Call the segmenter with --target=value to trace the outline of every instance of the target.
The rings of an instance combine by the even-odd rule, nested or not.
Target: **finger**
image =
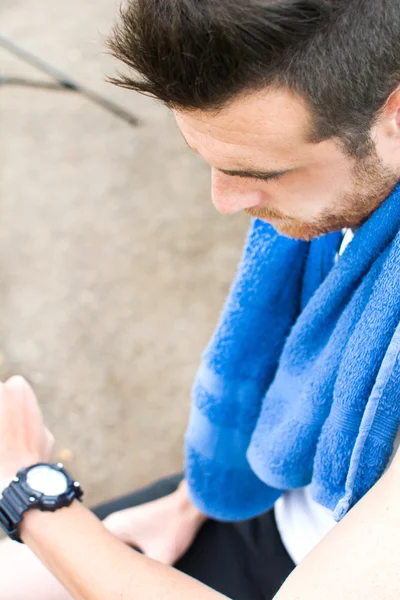
[[[102,521],[104,526],[111,532],[116,535],[119,532],[123,529],[120,524],[119,519],[115,517],[115,513],[108,516]]]
[[[118,513],[113,513],[107,517],[103,520],[103,524],[109,532],[122,541],[130,545],[134,545],[134,539],[129,527],[124,521],[124,520],[120,518]]]
[[[24,411],[29,411],[31,417],[35,417],[37,419],[41,419],[41,412],[37,398],[33,390],[27,381],[21,376],[13,376],[4,383],[4,391],[13,405],[19,404],[24,406]]]
[[[144,548],[136,541],[132,532],[132,524],[126,522],[126,518],[123,517],[127,510],[134,510],[132,509],[125,509],[123,510],[112,513],[105,518],[102,522],[106,529],[117,538],[141,554],[146,554]]]
[[[48,444],[49,447],[53,447],[55,442],[55,438],[54,436],[46,426],[45,431],[45,433]]]
[[[176,562],[173,553],[169,551],[165,548],[160,547],[151,548],[145,555],[154,560],[166,565],[171,566]]]
[[[18,420],[17,427],[20,433],[23,435],[27,449],[31,450],[35,452],[41,444],[43,432],[43,420],[42,415],[37,398],[33,390],[26,380],[20,376],[12,376],[4,385],[10,408],[14,411],[14,417]]]
[[[16,451],[23,446],[25,438],[21,421],[21,404],[19,400],[10,395],[7,385],[2,383],[0,386],[0,435],[3,452],[10,448],[14,448]]]
[[[43,456],[48,458],[46,460],[50,460],[53,454],[54,449],[55,441],[54,435],[46,428],[45,427],[44,445],[43,452]]]

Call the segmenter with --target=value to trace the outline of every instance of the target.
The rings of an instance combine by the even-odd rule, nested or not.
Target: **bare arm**
[[[400,596],[400,480],[399,465],[394,463],[385,475],[324,539],[291,574],[276,596],[274,600],[350,600],[397,600]],[[396,456],[397,462],[400,457]]]
[[[75,600],[223,600],[223,596],[184,574],[134,551],[114,537],[83,505],[76,501],[68,508],[59,510],[54,513],[43,513],[34,509],[25,515],[21,531],[24,541],[65,587]]]
[[[33,511],[25,516],[22,532],[25,541],[46,565],[65,586],[76,600],[155,600],[217,600],[223,596],[179,572],[139,554],[122,544],[107,532],[100,522],[76,501],[71,507],[52,514]],[[374,487],[341,522],[293,572],[276,596],[274,600],[377,600],[397,600],[400,592],[400,547],[398,537],[400,529],[400,473],[395,464]]]
[[[115,513],[103,523],[112,534],[129,545],[134,545],[141,548],[144,554],[165,564],[173,565],[187,550],[206,519],[190,502],[185,483],[181,482],[176,491],[158,500]],[[27,546],[3,539],[0,543],[0,599],[12,600],[71,600],[71,596]],[[97,559],[93,554],[92,559]]]

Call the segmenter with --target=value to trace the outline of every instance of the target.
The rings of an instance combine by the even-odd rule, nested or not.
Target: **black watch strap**
[[[16,481],[12,481],[9,486],[5,489],[0,497],[0,523],[10,538],[16,541],[20,541],[19,530],[19,526],[23,518],[24,513],[31,507],[33,508],[39,505],[39,500],[32,496],[28,496],[24,489],[18,486]]]

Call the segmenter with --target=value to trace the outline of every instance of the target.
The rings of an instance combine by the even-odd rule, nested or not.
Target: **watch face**
[[[44,465],[39,465],[29,470],[26,477],[27,484],[34,490],[49,496],[57,496],[66,492],[68,487],[68,481],[64,473],[58,471],[50,466]]]

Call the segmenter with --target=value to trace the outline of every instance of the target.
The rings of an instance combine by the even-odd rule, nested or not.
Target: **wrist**
[[[81,503],[77,500],[74,500],[71,505],[53,512],[42,511],[37,508],[33,508],[27,511],[23,516],[20,526],[20,532],[21,538],[26,544],[28,540],[35,539],[39,534],[43,536],[45,531],[51,532],[52,528],[60,522],[67,521],[76,514],[78,514],[82,507]]]
[[[3,492],[0,501],[0,525],[11,539],[21,542],[21,536],[24,532],[28,523],[39,518],[42,522],[46,517],[41,513],[54,513],[63,508],[71,506],[73,501],[81,499],[83,494],[79,482],[74,480],[61,464],[37,463],[28,467],[22,468]]]
[[[189,497],[187,482],[184,479],[179,485],[175,493],[175,497],[178,502],[179,509],[188,519],[197,523],[201,526],[205,522],[207,521],[208,517],[198,509],[194,506]]]

